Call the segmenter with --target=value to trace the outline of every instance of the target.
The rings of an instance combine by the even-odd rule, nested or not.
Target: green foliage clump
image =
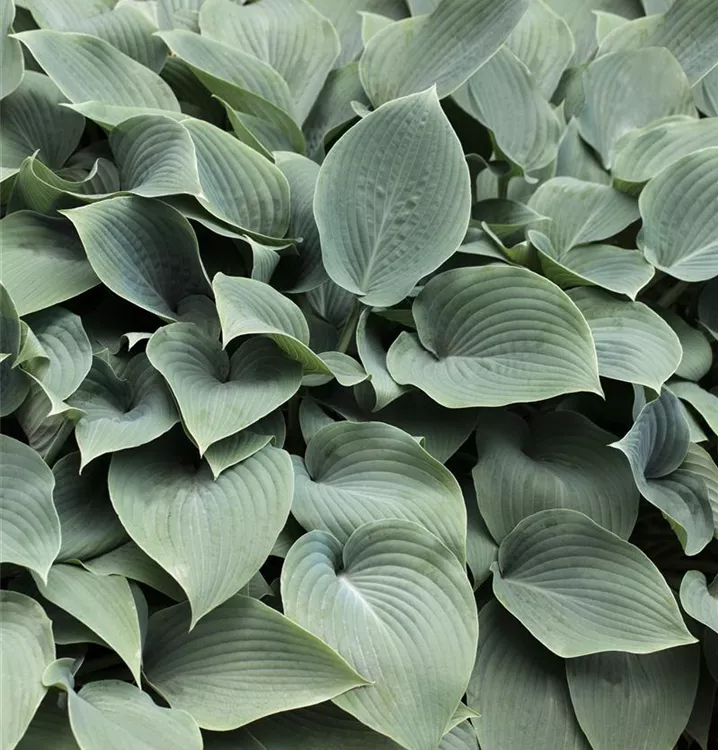
[[[718,336],[718,14],[714,0],[45,0],[0,0],[2,63],[0,78],[0,387],[0,750],[572,750],[709,750],[718,677],[718,385],[712,353]]]

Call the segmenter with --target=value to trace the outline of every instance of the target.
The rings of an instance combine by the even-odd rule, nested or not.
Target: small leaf
[[[469,220],[470,196],[469,174],[458,139],[441,109],[435,91],[429,90],[390,102],[364,118],[339,140],[324,161],[317,180],[314,210],[321,241],[324,265],[331,279],[345,289],[359,296],[367,306],[390,306],[405,298],[421,277],[434,270],[453,254],[461,243]],[[416,184],[427,185],[426,189],[417,192]]]
[[[497,599],[546,646],[561,657],[569,658],[608,651],[623,651],[640,655],[695,642],[682,620],[672,592],[656,567],[641,550],[601,527],[576,510],[542,510],[521,521],[500,545],[498,563],[493,566],[493,587]],[[609,619],[602,614],[609,609],[614,615]]]
[[[686,572],[681,582],[680,591],[680,601],[687,614],[718,633],[718,578],[709,585],[704,574],[694,569]]]
[[[205,617],[190,631],[190,609],[186,603],[162,610],[151,617],[145,653],[145,670],[148,680],[173,708],[188,712],[202,728],[223,731],[236,728],[268,715],[321,702],[366,682],[329,646],[273,609],[250,597],[234,596]]]

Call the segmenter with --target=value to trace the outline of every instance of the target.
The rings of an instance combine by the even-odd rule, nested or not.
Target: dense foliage
[[[718,337],[718,13],[712,0],[260,0],[2,0],[0,375],[0,750],[487,750],[708,750],[718,677],[718,466],[718,385],[712,352]]]

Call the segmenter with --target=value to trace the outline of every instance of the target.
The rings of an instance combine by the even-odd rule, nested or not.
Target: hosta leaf
[[[457,250],[464,236],[469,217],[471,195],[468,170],[457,138],[441,109],[435,91],[430,90],[390,102],[355,125],[332,149],[322,165],[316,187],[314,210],[322,245],[323,261],[328,274],[338,285],[359,296],[366,305],[389,306],[402,300],[422,276],[434,270]],[[427,186],[417,193],[416,184]]]
[[[52,498],[55,481],[50,469],[32,448],[9,436],[0,434],[0,545],[2,562],[14,563],[29,568],[45,579],[60,549],[60,523]]]
[[[493,566],[495,596],[542,643],[559,656],[569,658],[608,651],[623,651],[631,653],[648,653],[695,642],[682,620],[671,590],[656,567],[641,550],[599,526],[583,514],[573,510],[543,510],[525,519],[505,538],[500,547],[498,563]],[[603,613],[609,610],[613,614],[609,620]]]
[[[26,316],[25,321],[31,328],[38,344],[42,347],[43,355],[42,359],[34,359],[24,365],[25,369],[36,377],[46,392],[58,401],[63,401],[74,393],[85,378],[89,371],[92,363],[92,348],[80,317],[62,307],[53,307]]]
[[[3,260],[0,275],[3,283],[12,297],[20,316],[43,309],[76,296],[98,284],[99,280],[89,263],[77,235],[66,221],[27,211],[20,211],[7,215],[0,223],[3,240]]]
[[[10,750],[15,747],[22,737],[46,692],[42,679],[44,669],[56,658],[52,632],[52,624],[40,605],[29,596],[4,589],[0,594],[0,606],[2,613],[0,624],[0,660],[3,666],[0,676],[0,708],[3,718],[0,728],[0,746],[5,750]]]
[[[16,366],[21,363],[22,331],[21,323],[14,302],[4,287],[0,282],[0,356],[0,383],[3,397],[0,401],[0,416],[4,417],[16,411],[27,399],[30,386],[36,386],[24,371]]]
[[[705,390],[695,383],[680,381],[674,381],[667,386],[671,392],[682,400],[691,405],[706,422],[713,433],[718,436],[718,397],[712,393]]]
[[[718,197],[718,187],[712,178],[718,162],[718,148],[707,148],[680,158],[660,172],[646,187],[641,194],[639,202],[643,225],[638,235],[637,241],[647,260],[657,268],[677,278],[689,281],[707,280],[718,274],[718,219],[712,209]]]
[[[334,698],[336,705],[360,719],[365,724],[413,750],[435,748],[442,738],[467,684],[477,640],[478,625],[471,587],[461,564],[435,536],[413,522],[396,520],[371,521],[356,529],[344,546],[328,532],[314,531],[302,537],[289,552],[282,570],[282,595],[287,615],[337,648],[343,656],[374,683]],[[324,602],[321,610],[310,604],[317,596]]]
[[[526,65],[538,90],[544,98],[549,99],[555,90],[562,74],[568,65],[575,51],[573,36],[567,22],[558,15],[542,0],[531,0],[525,13],[506,41],[506,46]]]
[[[612,292],[626,295],[633,300],[639,292],[654,276],[654,269],[638,250],[632,250],[606,244],[593,244],[577,245],[562,253],[558,253],[546,236],[534,230],[529,230],[529,238],[538,251],[542,269],[547,277],[563,288],[569,288],[579,286],[597,286]]]
[[[662,170],[682,157],[705,148],[718,146],[718,122],[711,118],[697,119],[685,116],[676,116],[661,119],[639,130],[631,131],[617,144],[616,157],[612,172],[615,180],[632,188],[639,186],[653,178]]]
[[[387,359],[389,371],[396,382],[416,385],[444,407],[495,406],[543,399],[575,391],[600,392],[594,346],[587,324],[570,299],[557,287],[545,279],[523,268],[488,266],[448,271],[432,279],[417,296],[412,307],[418,334],[402,333],[390,348]]]
[[[81,750],[94,750],[101,747],[110,750],[120,750],[131,747],[146,750],[170,750],[180,747],[187,750],[202,750],[202,739],[198,726],[186,712],[157,706],[150,696],[130,684],[114,680],[103,680],[86,684],[78,693],[68,691],[69,717],[73,732]]]
[[[17,89],[2,101],[0,143],[0,181],[5,179],[17,171],[25,158],[39,151],[39,158],[50,167],[57,168],[61,167],[77,146],[84,129],[84,117],[58,104],[66,99],[49,77],[33,71],[26,71]]]
[[[711,506],[715,531],[714,536],[718,537],[718,467],[708,452],[703,448],[695,444],[691,443],[681,468],[685,471],[697,476],[705,483],[708,500]]]
[[[55,750],[80,750],[75,740],[70,727],[67,711],[58,706],[58,697],[51,692],[41,703],[21,741],[17,746],[17,750],[36,750],[40,748],[51,747]]]
[[[487,410],[480,413],[477,431],[477,448],[478,462],[472,472],[479,509],[494,539],[500,541],[523,519],[540,510],[554,508],[568,508],[583,512],[597,523],[624,539],[629,537],[638,513],[638,496],[628,462],[608,446],[613,437],[580,414],[569,411],[559,411],[538,415],[529,424],[516,414]]]
[[[558,177],[543,183],[531,197],[528,205],[541,215],[548,217],[553,221],[542,226],[541,230],[548,238],[559,261],[572,247],[606,239],[617,234],[639,218],[638,207],[634,199],[615,190],[608,186],[567,177]]]
[[[204,121],[191,119],[183,123],[192,138],[195,147],[200,181],[204,197],[199,198],[200,204],[214,216],[254,235],[261,241],[262,237],[276,238],[283,237],[288,227],[289,215],[289,185],[279,169],[257,152],[228,133]]]
[[[370,38],[360,61],[360,73],[363,85],[373,103],[377,106],[396,98],[420,92],[435,84],[439,98],[447,96],[463,83],[501,47],[526,10],[529,0],[460,0],[437,3],[431,13],[390,24]]]
[[[196,453],[188,443],[175,434],[154,442],[151,446],[115,454],[110,468],[109,485],[113,506],[132,539],[179,583],[186,592],[192,606],[192,625],[235,593],[250,580],[268,555],[289,514],[293,485],[292,469],[288,454],[278,449],[266,447],[243,462],[227,469],[215,481],[208,465],[203,462],[197,465]]]
[[[70,404],[86,412],[77,425],[75,434],[82,459],[82,467],[101,455],[138,446],[154,440],[169,430],[179,419],[174,403],[160,374],[153,368],[143,353],[131,359],[121,378],[117,377],[108,363],[98,357],[94,358],[92,367],[86,379],[69,400]]]
[[[304,122],[340,51],[340,40],[331,23],[304,0],[270,0],[259,6],[241,8],[228,0],[206,0],[199,15],[202,34],[246,51],[275,68],[286,81],[293,96],[299,122]]]
[[[229,357],[218,341],[193,324],[177,323],[162,328],[153,335],[147,346],[147,355],[151,363],[166,379],[178,404],[185,426],[203,454],[211,444],[241,431],[283,404],[299,389],[302,375],[300,364],[289,360],[271,340],[255,338],[246,341]]]
[[[121,123],[110,132],[109,142],[120,169],[121,187],[126,191],[149,198],[181,193],[200,194],[201,190],[197,169],[194,145],[186,129],[172,117],[149,114],[131,118]]]
[[[715,702],[717,685],[704,661],[701,668],[697,692],[692,712],[685,730],[686,735],[692,737],[703,750],[707,750],[710,736],[710,729]]]
[[[588,323],[596,346],[599,374],[604,377],[645,385],[659,392],[663,383],[674,374],[682,358],[682,349],[679,339],[669,325],[647,306],[640,302],[620,300],[601,290],[577,287],[568,293]]]
[[[618,52],[598,58],[590,66],[582,78],[586,101],[578,119],[581,136],[598,151],[606,167],[611,169],[615,156],[615,148],[621,136],[636,128],[644,127],[660,117],[681,114],[695,114],[690,85],[680,65],[666,49],[650,48]]]
[[[700,667],[700,646],[689,646],[650,654],[610,653],[596,654],[566,661],[566,669],[571,696],[579,723],[594,750],[613,750],[618,747],[635,748],[639,750],[672,750],[686,725],[692,709],[697,687]]]
[[[684,463],[689,447],[689,429],[677,397],[665,388],[659,398],[646,404],[638,415],[632,427],[623,439],[613,444],[615,448],[623,452],[629,460],[636,484],[643,497],[661,510],[678,527],[676,532],[687,554],[692,555],[701,551],[713,537],[714,529],[708,485],[700,473]]]
[[[180,112],[179,103],[169,86],[155,73],[126,55],[101,38],[91,35],[42,29],[23,32],[15,36],[29,49],[33,56],[71,102],[77,104],[94,101],[114,106],[158,109],[173,112]]]
[[[679,338],[683,352],[682,358],[679,366],[675,373],[677,377],[683,378],[694,381],[699,381],[711,370],[713,356],[709,338],[699,329],[692,326],[682,317],[671,310],[657,307],[656,310],[671,327]]]
[[[474,671],[466,693],[468,702],[481,716],[474,720],[482,750],[502,750],[506,748],[532,747],[536,750],[589,750],[589,746],[576,721],[561,660],[535,641],[522,625],[495,601],[491,601],[480,610],[480,639]]]
[[[290,218],[288,232],[291,237],[301,238],[301,242],[297,242],[298,262],[291,267],[291,280],[286,290],[292,292],[304,292],[316,287],[327,280],[327,275],[322,264],[322,256],[319,235],[313,212],[313,203],[316,183],[319,173],[318,165],[306,157],[288,152],[278,151],[274,155],[277,165],[289,183],[291,195]]]
[[[64,212],[74,225],[79,234],[92,267],[104,284],[121,297],[169,321],[178,319],[182,314],[180,309],[190,296],[211,294],[211,289],[201,264],[196,236],[189,222],[176,210],[165,204],[136,196],[121,196]]]
[[[699,571],[691,570],[686,572],[681,582],[680,591],[680,600],[683,607],[689,615],[718,633],[718,579],[714,579],[712,583],[708,584],[705,575]]]
[[[141,550],[134,542],[128,542],[92,560],[82,562],[84,568],[99,576],[122,576],[142,583],[161,592],[175,601],[183,601],[186,597],[184,592],[177,582],[158,564]]]
[[[457,92],[456,97],[461,106],[492,131],[494,141],[502,153],[527,174],[533,173],[555,160],[562,127],[548,101],[539,90],[527,66],[505,45],[471,76],[464,87]]]
[[[356,117],[351,103],[356,101],[368,107],[369,102],[360,80],[358,63],[350,63],[343,67],[330,72],[324,86],[303,126],[308,156],[320,162],[325,153],[325,141]]]
[[[204,0],[159,0],[157,7],[157,17],[160,28],[178,28],[196,32],[199,32],[199,12]]]
[[[241,277],[231,277],[219,272],[214,278],[213,284],[222,331],[223,343],[225,347],[235,338],[252,334],[267,334],[285,352],[292,358],[302,363],[306,373],[314,373],[330,375],[332,371],[324,361],[309,348],[310,333],[307,322],[300,308],[293,302],[263,282]]]
[[[595,153],[579,135],[578,123],[575,117],[571,117],[561,138],[559,144],[555,169],[555,176],[572,177],[580,180],[602,184],[610,184],[611,178],[600,162]]]
[[[357,324],[356,335],[356,345],[359,356],[365,369],[371,376],[371,381],[369,385],[374,394],[371,411],[380,410],[401,396],[407,389],[394,381],[387,368],[387,353],[380,339],[380,330],[376,323],[377,317],[371,315],[369,309],[364,309]]]
[[[53,499],[60,520],[61,532],[61,547],[57,558],[59,562],[92,558],[112,550],[127,541],[127,534],[113,510],[107,491],[107,467],[95,463],[80,474],[80,453],[70,453],[58,460],[52,469],[55,480]]]
[[[695,84],[718,64],[718,23],[711,0],[684,0],[680,2],[675,2],[660,15],[652,15],[621,26],[612,32],[602,43],[600,53],[606,53],[621,49],[634,49],[638,46],[666,47],[673,54],[683,68],[691,85]]]
[[[35,575],[35,582],[42,596],[71,614],[95,633],[115,651],[129,667],[136,682],[140,684],[141,648],[140,624],[137,606],[128,581],[120,576],[98,576],[78,566],[63,564],[54,564],[50,570],[45,584]]]
[[[595,11],[602,11],[620,15],[628,19],[638,18],[644,15],[640,0],[545,0],[551,9],[560,16],[565,19],[570,28],[575,41],[575,51],[571,64],[577,66],[589,60],[597,49]]]
[[[21,82],[24,74],[24,64],[22,48],[19,42],[15,39],[8,37],[15,15],[15,6],[13,0],[4,0],[0,9],[0,35],[1,41],[0,64],[2,71],[0,75],[0,99],[4,98],[17,89]]]
[[[292,513],[305,529],[330,532],[342,545],[364,523],[385,518],[414,521],[433,533],[463,561],[466,554],[466,512],[460,488],[452,474],[422,448],[412,436],[390,425],[377,422],[359,424],[345,421],[322,428],[308,443],[304,460],[294,458],[295,486]]]
[[[168,608],[151,617],[145,653],[145,671],[149,682],[174,708],[188,711],[202,728],[227,731],[268,715],[321,702],[366,682],[329,646],[273,609],[250,597],[234,596],[201,620],[190,632],[190,610],[187,603]]]

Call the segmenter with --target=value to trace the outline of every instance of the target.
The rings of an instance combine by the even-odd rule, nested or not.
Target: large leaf
[[[129,538],[112,508],[107,490],[107,466],[95,463],[80,474],[80,453],[70,453],[58,460],[52,469],[55,480],[53,498],[60,521],[61,531],[61,548],[57,558],[61,562],[77,559],[93,558],[116,548]]]
[[[622,49],[634,49],[638,46],[645,47],[666,47],[675,57],[683,68],[691,84],[696,84],[718,64],[718,20],[711,0],[682,0],[671,4],[663,13],[642,18],[620,26],[605,38],[601,45],[600,53],[604,53]]]
[[[418,334],[401,333],[389,351],[387,361],[390,374],[397,382],[416,385],[444,407],[493,406],[539,400],[574,391],[600,392],[594,346],[588,326],[576,307],[557,286],[526,269],[497,265],[448,271],[432,279],[414,300],[413,312]]]
[[[441,109],[435,91],[430,90],[390,102],[367,116],[340,139],[324,161],[317,180],[314,209],[321,240],[324,264],[328,274],[338,285],[358,295],[366,305],[388,306],[403,300],[422,276],[434,270],[455,252],[463,239],[469,218],[471,194],[468,171],[458,139]],[[417,192],[417,185],[425,186]]]
[[[239,6],[229,0],[206,0],[200,12],[200,27],[204,35],[246,51],[269,64],[278,71],[287,82],[293,97],[299,121],[303,122],[315,101],[340,51],[340,40],[331,23],[304,0],[265,0],[259,5]]]
[[[87,260],[84,250],[75,233],[67,222],[58,218],[52,218],[30,211],[18,211],[8,215],[0,221],[3,240],[3,259],[0,276],[17,307],[18,314],[23,315],[43,309],[76,296],[98,284],[99,280]]]
[[[672,750],[688,722],[695,698],[700,666],[700,647],[689,646],[648,654],[636,654],[612,652],[581,657],[566,661],[566,669],[571,696],[579,723],[594,750],[611,750],[624,747],[639,750]]]
[[[92,367],[86,379],[70,399],[70,404],[86,412],[77,425],[75,434],[82,458],[82,468],[99,456],[151,442],[168,431],[179,419],[177,411],[161,375],[153,368],[143,353],[131,359],[121,378],[117,377],[110,365],[98,356],[94,358]]]
[[[95,750],[100,747],[109,750],[122,750],[129,747],[145,750],[172,750],[180,747],[184,750],[200,750],[203,746],[200,731],[193,719],[185,712],[157,706],[148,694],[129,684],[115,680],[103,680],[87,684],[77,693],[68,690],[68,701],[69,717],[73,733],[81,750]]]
[[[569,250],[576,246],[607,239],[617,234],[639,218],[638,207],[635,200],[607,186],[568,177],[557,177],[542,184],[530,198],[529,205],[538,213],[552,220],[541,227],[541,232],[548,237],[558,260],[563,260]]]
[[[366,523],[355,531],[344,546],[328,532],[314,531],[301,538],[289,552],[282,570],[282,596],[287,614],[331,645],[373,683],[335,698],[334,703],[366,724],[412,750],[427,750],[437,747],[466,688],[477,641],[478,626],[473,595],[462,565],[435,536],[411,521],[385,520]],[[321,610],[311,604],[317,596],[324,602]]]
[[[680,598],[682,606],[689,615],[718,633],[718,579],[714,579],[709,585],[705,575],[699,571],[691,570],[686,572],[681,582],[680,591]]]
[[[120,576],[99,576],[78,566],[66,564],[54,564],[50,570],[45,584],[35,576],[35,581],[41,594],[51,602],[71,614],[95,633],[117,653],[129,667],[136,682],[140,684],[141,651],[142,647],[138,607],[128,581]]]
[[[616,145],[623,135],[634,129],[643,127],[663,116],[695,113],[689,82],[677,61],[666,49],[651,48],[639,50],[632,49],[600,57],[591,64],[582,79],[586,100],[578,119],[581,136],[598,151],[607,169],[613,165]]]
[[[636,484],[643,497],[657,507],[670,518],[688,555],[697,554],[706,546],[713,536],[714,528],[708,484],[700,472],[695,470],[690,462],[684,465],[689,449],[689,428],[678,399],[671,391],[664,389],[660,397],[646,404],[640,412],[630,430],[614,447],[623,452],[629,460]]]
[[[643,223],[637,241],[647,260],[659,269],[677,278],[689,281],[707,280],[718,274],[718,219],[712,209],[718,197],[718,187],[713,177],[718,161],[718,148],[707,148],[680,158],[661,171],[646,187],[641,194],[639,204]]]
[[[32,448],[9,436],[0,435],[0,561],[14,563],[29,568],[45,579],[60,549],[60,523],[52,498],[55,479],[50,469]]]
[[[477,449],[478,461],[472,472],[479,509],[494,539],[500,541],[523,519],[540,510],[554,508],[568,508],[583,512],[597,523],[623,538],[629,538],[638,513],[638,495],[628,462],[609,447],[613,437],[580,414],[569,411],[558,411],[537,415],[528,423],[519,416],[509,412],[487,410],[480,413],[477,431]]]
[[[360,60],[360,73],[363,85],[373,103],[377,106],[396,98],[416,93],[436,84],[438,97],[442,98],[451,93],[463,83],[501,47],[526,10],[529,0],[443,0],[431,13],[389,24],[370,39]]]
[[[649,386],[657,391],[675,372],[681,362],[682,352],[680,341],[672,329],[654,312],[641,302],[620,300],[601,290],[585,288],[569,290],[569,296],[579,309],[588,323],[596,346],[599,374],[603,377]]]
[[[176,210],[165,204],[136,196],[121,196],[64,212],[74,225],[79,234],[92,267],[104,284],[121,297],[167,320],[175,320],[181,317],[188,298],[198,295],[211,295],[211,289],[200,261],[196,236],[189,222]]]
[[[474,671],[467,692],[468,704],[481,715],[474,720],[482,750],[499,750],[528,747],[538,750],[589,750],[589,746],[576,721],[561,660],[535,641],[519,622],[495,601],[491,601],[480,611],[480,639]]]
[[[148,680],[174,708],[187,711],[202,728],[224,731],[242,726],[268,715],[321,702],[366,682],[329,646],[276,611],[256,600],[243,596],[234,596],[205,617],[190,631],[190,609],[187,603],[164,609],[151,617],[145,652],[145,671]]]
[[[46,692],[42,682],[43,671],[55,659],[55,648],[53,640],[52,624],[40,605],[29,596],[3,589],[0,593],[0,607],[2,614],[0,621],[0,660],[2,667],[0,674],[0,712],[3,718],[0,727],[0,747],[4,750],[12,750],[22,737]]]
[[[169,86],[153,71],[129,57],[101,38],[92,35],[42,29],[22,32],[16,35],[68,99],[75,104],[95,101],[117,107],[148,108],[176,112],[180,111],[179,103]]]
[[[17,89],[2,101],[0,140],[0,181],[16,173],[25,158],[39,151],[39,159],[52,168],[60,168],[76,148],[84,130],[84,117],[58,104],[67,100],[49,77],[33,71],[26,71]]]
[[[194,324],[176,323],[162,328],[153,335],[147,346],[147,355],[151,363],[166,379],[178,404],[184,424],[196,442],[202,456],[210,445],[237,433],[256,422],[290,399],[300,387],[303,370],[299,364],[288,359],[272,341],[260,338],[253,338],[243,343],[230,357],[215,338],[211,337]]]
[[[290,457],[280,449],[266,447],[243,462],[227,469],[215,480],[208,465],[202,461],[198,466],[196,453],[187,441],[172,434],[148,446],[114,455],[109,473],[109,488],[113,506],[132,539],[182,586],[190,600],[192,611],[192,625],[235,593],[250,580],[265,560],[288,517],[293,487],[293,478]]]
[[[466,513],[460,487],[450,472],[423,449],[413,437],[390,425],[377,422],[359,424],[345,421],[330,425],[320,430],[308,443],[304,460],[294,457],[295,485],[292,513],[302,526],[309,530],[318,529],[330,533],[343,544],[364,523],[385,518],[403,519],[416,522],[439,537],[462,561],[466,555]]]
[[[15,12],[14,0],[4,0],[0,9],[0,37],[1,41],[0,64],[2,71],[0,75],[0,99],[4,98],[13,92],[21,83],[24,73],[24,64],[22,48],[17,40],[7,37],[14,20]]]
[[[620,651],[643,654],[696,642],[682,620],[673,594],[657,568],[641,550],[599,526],[583,514],[573,510],[562,509],[541,511],[520,522],[501,544],[497,563],[493,567],[493,588],[498,600],[546,646],[561,657],[568,658],[609,651]],[[605,615],[606,610],[613,614],[609,619]]]

